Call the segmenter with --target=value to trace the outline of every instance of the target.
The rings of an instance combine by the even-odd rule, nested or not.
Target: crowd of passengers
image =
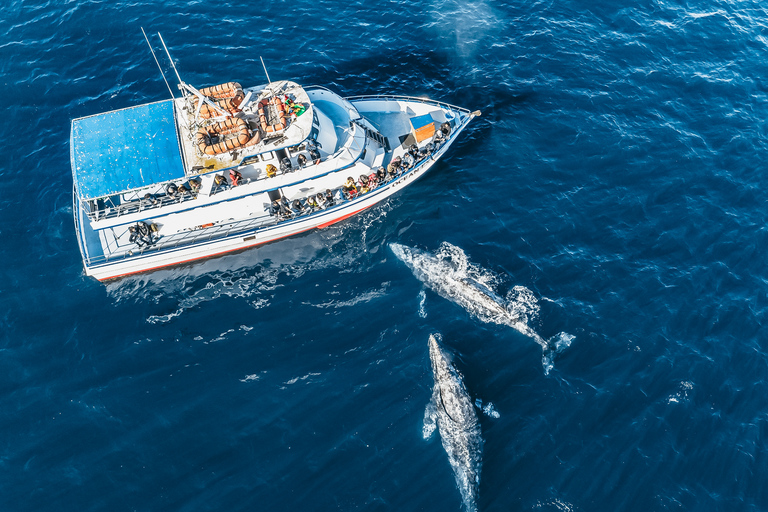
[[[286,220],[334,206],[338,200],[352,200],[398,177],[414,167],[417,163],[430,155],[438,146],[431,141],[420,150],[414,143],[403,156],[395,157],[386,167],[380,167],[374,172],[368,175],[359,175],[357,182],[352,176],[348,177],[342,186],[334,191],[328,189],[323,193],[313,194],[303,198],[290,201],[284,197],[274,200],[270,207],[270,214],[281,220]]]
[[[188,198],[197,197],[202,185],[200,178],[192,178],[186,183],[179,185],[172,183],[168,184],[164,194],[145,194],[142,199],[142,206],[147,207],[158,206],[172,202],[180,202]],[[244,182],[242,174],[237,169],[230,169],[229,174],[229,181],[223,173],[215,175],[212,188],[210,194],[212,195],[219,191],[232,187],[236,187],[242,184],[250,182],[250,178]],[[280,173],[285,174],[294,170],[290,158],[284,157],[280,163]],[[266,167],[266,174],[267,178],[275,177],[278,173],[278,167],[269,163]],[[308,159],[303,153],[297,156],[298,169],[303,168],[307,163]],[[319,163],[320,155],[314,147],[310,151],[310,156],[315,164]]]
[[[416,144],[410,146],[403,157],[396,157],[385,169],[381,167],[374,173],[368,176],[361,176],[357,182],[350,176],[341,188],[344,199],[351,199],[376,187],[394,177],[398,176],[435,151],[445,140],[451,130],[449,123],[443,123],[436,133],[432,141],[420,149]],[[140,202],[144,208],[158,206],[172,202],[181,202],[188,198],[196,198],[203,184],[199,178],[193,178],[181,185],[171,183],[165,188],[165,194],[145,194]],[[232,168],[229,172],[229,180],[222,174],[215,175],[211,195],[221,190],[238,186],[243,183],[242,173]],[[299,206],[304,207],[299,214],[313,211],[318,208],[328,207],[328,200],[321,201],[316,195],[302,200],[294,200],[290,209],[293,213],[289,217],[296,216]],[[309,145],[309,159],[303,154],[297,155],[297,166],[299,170],[306,166],[308,161],[318,165],[320,161],[320,154],[317,149],[317,142]],[[279,173],[284,174],[294,171],[290,158],[284,157],[280,162]],[[268,164],[265,169],[267,178],[275,177],[278,173],[278,168],[272,164]],[[286,211],[286,207],[273,204],[273,214]],[[288,215],[283,212],[281,216]]]
[[[281,220],[286,220],[334,206],[337,201],[352,200],[402,175],[436,150],[450,132],[450,126],[446,122],[437,133],[432,141],[420,149],[415,144],[409,147],[405,154],[394,158],[386,167],[380,167],[374,172],[368,175],[360,175],[357,181],[350,176],[340,188],[335,189],[336,195],[331,189],[300,199],[288,200],[284,197],[274,200],[270,206],[270,214]],[[172,183],[167,186],[165,196],[146,194],[142,200],[148,207],[160,204],[164,197],[181,202],[187,197],[196,197],[202,185],[200,178],[192,178],[186,184],[178,185]],[[141,248],[154,245],[158,237],[157,225],[140,222],[129,228],[130,242]],[[229,173],[229,182],[221,173],[214,176],[214,184],[211,195],[220,189],[239,186],[244,178],[238,170],[231,169]],[[291,172],[292,168],[290,159],[284,157],[280,169],[282,173]],[[278,173],[275,165],[269,164],[266,169],[267,177],[273,177]],[[299,154],[299,169],[306,164],[306,158]]]

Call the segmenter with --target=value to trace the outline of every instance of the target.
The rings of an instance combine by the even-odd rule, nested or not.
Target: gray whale
[[[434,380],[432,399],[425,414],[425,428],[431,422],[435,422],[455,476],[456,482],[461,494],[464,506],[467,512],[476,512],[480,477],[483,441],[480,427],[473,403],[465,387],[460,374],[451,363],[434,335],[429,336],[429,351]]]

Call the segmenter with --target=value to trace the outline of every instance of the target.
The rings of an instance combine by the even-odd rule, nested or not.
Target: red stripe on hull
[[[320,225],[276,237],[272,239],[258,242],[219,252],[165,264],[124,273],[109,277],[101,278],[96,278],[102,282],[127,276],[151,271],[167,267],[179,265],[190,262],[214,257],[236,251],[250,248],[300,234],[315,229],[322,229],[355,215],[371,206],[369,205],[361,209]]]

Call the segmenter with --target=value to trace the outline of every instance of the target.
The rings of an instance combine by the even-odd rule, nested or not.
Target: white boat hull
[[[149,250],[140,255],[136,255],[110,260],[100,264],[85,266],[86,274],[102,281],[114,279],[133,274],[141,273],[221,255],[254,247],[316,229],[324,228],[353,216],[373,206],[389,197],[425,174],[445,152],[456,139],[457,135],[468,125],[465,121],[453,134],[451,138],[432,155],[414,168],[387,184],[381,186],[356,199],[307,216],[244,232],[226,238],[196,243],[190,246],[173,249]]]

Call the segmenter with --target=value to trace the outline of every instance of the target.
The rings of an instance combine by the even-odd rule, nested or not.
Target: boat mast
[[[230,117],[231,114],[212,102],[194,87],[184,82],[181,78],[160,32],[157,32],[172,67],[177,77],[179,83],[178,87],[185,98],[190,94],[198,97],[199,101],[195,115],[195,120],[197,120],[203,103],[204,103],[224,117]]]
[[[165,44],[161,34],[158,31],[158,35],[165,50],[170,62],[173,69],[177,77],[179,84],[181,90],[185,97],[184,90],[181,86],[186,84],[182,81],[168,50],[166,44]]]
[[[141,28],[142,32],[149,47],[155,61],[158,67],[171,95],[174,100],[175,98],[173,92],[166,78],[153,49],[142,26]]]
[[[271,81],[269,76],[265,65],[262,57],[260,55],[260,59],[265,72],[265,74],[268,80],[268,85],[271,85]]]
[[[260,59],[268,81],[268,83],[265,89],[270,92],[274,94],[274,91],[271,90],[271,80],[269,76],[265,65],[262,57],[260,55]]]

